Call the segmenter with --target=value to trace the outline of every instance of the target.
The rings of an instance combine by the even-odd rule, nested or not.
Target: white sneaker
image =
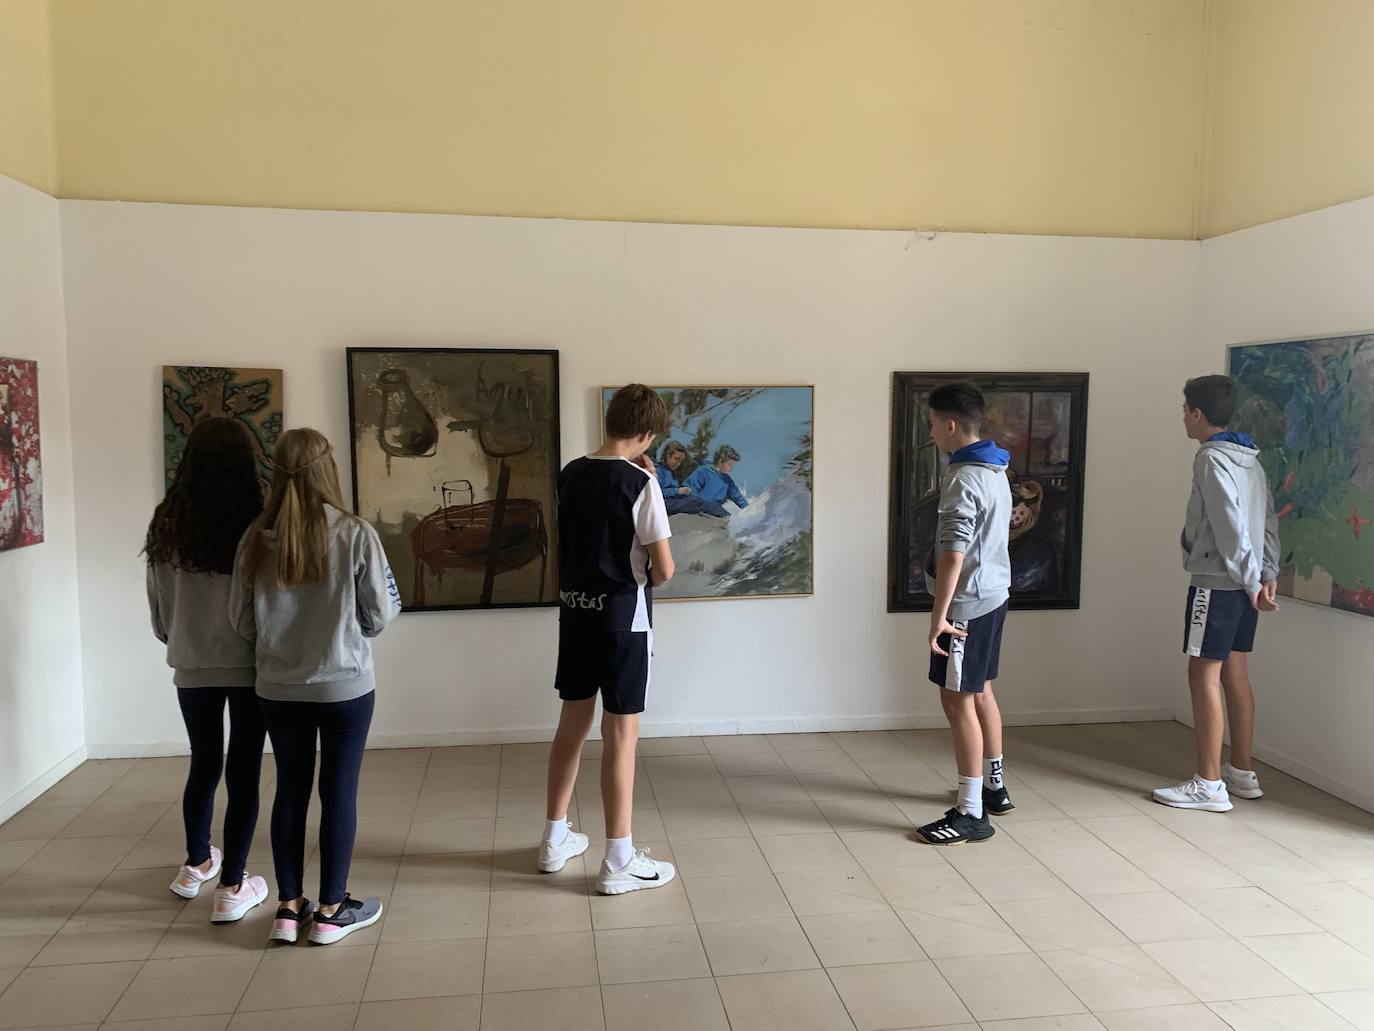
[[[1230,794],[1246,799],[1257,799],[1263,797],[1263,792],[1260,787],[1257,775],[1254,771],[1245,771],[1237,769],[1228,763],[1222,767],[1223,780]]]
[[[185,899],[192,899],[197,896],[202,884],[218,877],[222,864],[222,852],[212,844],[210,848],[211,856],[211,868],[203,873],[193,867],[183,866],[169,887],[172,892]]]
[[[597,891],[604,895],[616,895],[634,891],[661,887],[672,881],[676,875],[676,869],[671,863],[649,859],[649,849],[641,848],[636,850],[628,864],[622,869],[612,870],[608,861],[603,860],[597,884]]]
[[[269,892],[267,883],[263,877],[251,875],[245,871],[242,881],[235,890],[220,885],[214,889],[211,922],[218,923],[236,922],[267,899]]]
[[[556,846],[546,841],[541,843],[538,861],[538,871],[545,873],[554,873],[562,870],[569,860],[585,853],[589,846],[589,836],[575,831],[569,826],[568,832],[562,842]]]
[[[1224,782],[1219,791],[1214,792],[1197,776],[1178,785],[1154,790],[1152,797],[1156,802],[1176,808],[1216,812],[1226,812],[1233,808]]]

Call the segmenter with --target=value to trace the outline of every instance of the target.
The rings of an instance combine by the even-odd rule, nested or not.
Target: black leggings
[[[346,890],[356,830],[356,799],[363,754],[374,707],[375,692],[355,699],[324,703],[259,700],[273,746],[277,769],[277,784],[271,824],[272,845],[279,900],[288,901],[302,897],[307,814],[314,781],[317,738],[320,751],[319,794],[322,808],[320,829],[321,883],[318,901],[322,906],[342,903]]]
[[[210,835],[216,790],[224,771],[228,797],[224,826],[223,862],[220,883],[232,886],[241,882],[259,811],[259,779],[264,740],[264,725],[253,686],[178,688],[177,695],[191,745],[191,763],[182,801],[188,866],[199,866],[210,858]],[[230,712],[230,732],[226,768],[223,737],[225,703]]]

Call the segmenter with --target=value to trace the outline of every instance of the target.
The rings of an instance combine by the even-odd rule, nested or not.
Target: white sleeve
[[[637,542],[641,545],[645,546],[671,537],[671,531],[660,485],[654,477],[649,477],[644,488],[634,506],[634,518]]]

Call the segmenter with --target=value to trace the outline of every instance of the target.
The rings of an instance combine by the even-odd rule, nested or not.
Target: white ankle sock
[[[984,815],[982,797],[983,778],[960,776],[958,784],[958,808],[966,814],[981,819]]]
[[[630,861],[634,855],[632,835],[623,838],[607,839],[606,846],[606,861],[612,870],[622,870]]]
[[[1197,779],[1206,786],[1211,792],[1216,793],[1224,790],[1224,780],[1210,780],[1203,778],[1198,773]]]
[[[566,817],[558,820],[547,820],[544,841],[555,847],[562,844],[569,832],[568,821]]]
[[[983,775],[988,788],[994,790],[1000,789],[1004,786],[1003,773],[1003,757],[999,755],[995,757],[985,757],[983,761]]]

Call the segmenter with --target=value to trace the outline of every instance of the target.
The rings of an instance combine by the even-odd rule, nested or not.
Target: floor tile
[[[16,977],[0,998],[0,1028],[18,1028],[99,1022],[107,1016],[132,982],[142,966],[141,962],[116,962],[44,968],[29,968]]]
[[[375,946],[348,946],[343,943],[320,949],[300,942],[296,945],[270,949],[265,953],[239,1005],[241,1011],[267,1010],[360,1002],[374,957]]]
[[[232,1012],[236,1008],[258,965],[260,956],[251,954],[246,956],[230,956],[153,960],[145,964],[108,1017],[113,1021],[181,1017]]]
[[[919,910],[931,906],[951,906],[975,904],[984,901],[959,872],[945,865],[934,866],[868,868],[868,875],[891,905],[897,909]]]
[[[383,943],[406,942],[422,942],[455,939],[483,938],[487,936],[490,892],[450,892],[429,895],[407,894],[389,898],[380,939]]]
[[[760,920],[732,921],[701,925],[698,929],[707,954],[712,972],[718,977],[730,975],[762,973],[817,968],[820,963],[803,929],[796,919],[790,916]]]
[[[401,857],[392,894],[399,896],[407,894],[434,894],[460,891],[489,890],[492,882],[492,854],[488,852],[413,855]]]
[[[808,801],[741,804],[740,809],[751,831],[755,836],[788,835],[821,833],[831,829],[831,824],[814,802]]]
[[[1323,993],[1317,996],[1320,1001],[1360,1031],[1374,1031],[1374,991],[1357,991],[1355,992]]]
[[[695,920],[699,924],[732,920],[759,920],[791,915],[788,901],[772,874],[711,878],[696,878],[685,883]]]
[[[706,806],[675,808],[663,812],[663,821],[669,840],[684,838],[710,838],[740,836],[749,836],[752,832],[738,806],[732,804],[727,806]]]
[[[1113,1011],[1096,1014],[1099,1020],[1109,1031],[1229,1031],[1229,1025],[1203,1004],[1189,1004],[1180,1006]]]
[[[598,978],[594,937],[590,931],[549,933],[493,938],[487,940],[484,991],[490,993],[573,987],[596,984]]]
[[[759,839],[758,845],[768,865],[775,874],[808,870],[859,870],[859,864],[843,840],[833,831],[794,835],[769,836]]]
[[[479,940],[385,943],[377,946],[362,998],[363,1003],[435,996],[461,996],[478,994],[482,991],[485,943]]]
[[[490,850],[494,847],[495,820],[491,819],[455,819],[451,820],[417,821],[412,824],[405,846],[404,855],[442,854]]]
[[[222,1014],[126,1021],[108,1021],[100,1027],[109,1031],[223,1031],[231,1025],[232,1014]],[[339,1031],[346,1031],[342,1025],[336,1025]]]
[[[1364,990],[1374,990],[1374,959],[1367,957],[1329,933],[1319,932],[1303,934],[1284,934],[1247,937],[1240,941],[1307,992],[1330,992]]]
[[[861,870],[840,869],[836,870],[810,870],[776,874],[776,878],[793,910],[798,916],[881,911],[891,911],[882,893]]]
[[[32,960],[32,966],[50,966],[146,959],[152,954],[173,921],[175,912],[150,910],[130,913],[101,914],[88,917],[72,917]]]
[[[594,986],[576,988],[530,991],[485,995],[482,1000],[481,1031],[572,1031],[604,1031],[605,1026],[600,989]]]
[[[968,1020],[971,1014],[932,962],[922,961],[846,967],[831,970],[829,975],[859,1031],[880,1031],[904,1026],[950,1024]]]
[[[1292,1028],[1304,1031],[1349,1031],[1349,1023],[1327,1006],[1309,995],[1279,998],[1211,1003],[1209,1008],[1234,1031],[1271,1031],[1276,1028]]]
[[[717,983],[732,1027],[760,1031],[853,1031],[854,1026],[830,979],[823,970],[744,975],[718,978]]]
[[[658,1031],[730,1031],[715,980],[706,978],[694,980],[677,980],[604,985],[602,989],[606,1031],[641,1031],[647,1027]]]
[[[476,995],[406,999],[381,1002],[365,1002],[358,1009],[355,1025],[351,1024],[340,1031],[478,1031],[481,1011],[481,997]]]
[[[576,886],[570,890],[554,890],[536,887],[495,892],[491,896],[488,934],[493,937],[592,930],[591,911],[585,889]]]
[[[1296,984],[1239,942],[1229,939],[1148,943],[1141,948],[1203,1002],[1235,1000],[1302,993]]]
[[[751,836],[708,839],[684,839],[676,843],[673,850],[675,861],[681,874],[688,877],[703,877],[760,874],[767,874],[770,869],[758,842]]]
[[[926,955],[901,919],[889,909],[878,912],[865,912],[804,916],[799,919],[807,937],[823,965],[829,968],[841,966],[909,962],[924,960]]]
[[[1178,897],[1166,892],[1151,892],[1139,894],[1091,895],[1084,898],[1136,944],[1164,941],[1181,941],[1227,937],[1225,932]]]
[[[1170,1006],[1193,1003],[1196,997],[1136,945],[1126,945],[1069,949],[1042,953],[1041,958],[1059,977],[1082,1003],[1094,1011]]]
[[[595,933],[596,958],[600,981],[603,985],[642,981],[709,977],[712,972],[696,925],[668,925],[656,927],[599,931]]]
[[[996,977],[989,977],[986,959],[979,957],[942,959],[934,962],[977,1021],[1058,1015],[1084,1012],[1085,1007],[1043,961],[1035,954],[1000,956],[996,962]]]
[[[1339,882],[1271,886],[1266,889],[1269,894],[1301,914],[1322,929],[1338,934],[1343,931],[1367,929],[1374,926],[1374,898],[1352,886]]]
[[[499,764],[501,745],[479,745],[477,746],[460,746],[438,747],[431,749],[428,768],[474,765],[481,764]]]
[[[897,914],[913,935],[926,954],[933,959],[999,956],[1031,952],[1030,948],[991,907],[984,903],[966,905],[926,907],[919,910],[898,910]]]
[[[1227,933],[1237,937],[1257,935],[1290,934],[1318,931],[1318,927],[1301,914],[1258,887],[1245,887],[1178,892],[1178,897],[1197,910]]]
[[[595,930],[685,924],[694,923],[693,912],[683,885],[683,879],[679,877],[664,887],[638,891],[618,896],[591,896],[592,925]]]
[[[1076,897],[997,903],[993,907],[1012,929],[1035,951],[1055,949],[1085,949],[1129,944],[1126,936],[1089,904]]]

